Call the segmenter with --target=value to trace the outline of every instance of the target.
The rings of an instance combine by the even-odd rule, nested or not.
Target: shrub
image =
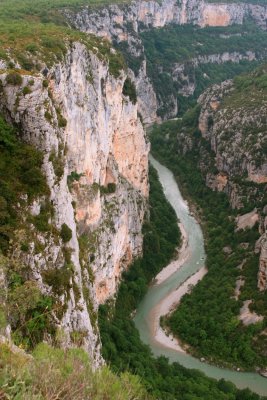
[[[46,80],[43,80],[43,88],[47,88],[49,85],[49,84],[48,80],[44,79]]]
[[[114,183],[108,183],[107,186],[100,186],[100,193],[103,194],[108,194],[115,193],[116,189],[116,184]]]
[[[28,94],[31,94],[32,93],[31,89],[27,86],[24,87],[22,92],[24,96]]]
[[[135,87],[134,83],[128,78],[127,77],[124,83],[123,90],[123,95],[128,96],[133,104],[136,104],[137,100],[136,88]]]
[[[10,85],[16,86],[20,86],[22,84],[23,80],[20,74],[14,71],[7,74],[6,79],[6,83]]]
[[[53,118],[51,113],[49,111],[45,111],[45,114],[44,115],[47,121],[50,123],[52,122],[52,118]]]
[[[61,268],[52,268],[43,272],[42,275],[43,279],[45,283],[53,288],[54,293],[58,294],[59,296],[63,294],[64,292],[68,292],[71,286],[70,281],[71,278],[73,274],[73,269],[71,264],[66,264]]]
[[[63,176],[64,172],[64,157],[60,156],[57,156],[56,150],[54,149],[53,149],[50,154],[49,159],[50,162],[52,162],[55,174],[59,181],[62,176]]]
[[[60,235],[64,243],[66,243],[70,241],[72,237],[72,231],[68,226],[68,225],[64,223],[65,224],[62,224]]]
[[[34,43],[28,43],[30,44],[26,45],[26,50],[33,54],[35,54],[38,50],[38,46]]]
[[[13,339],[16,345],[22,344],[24,347],[33,348],[38,343],[43,340],[45,333],[53,334],[54,330],[49,317],[53,302],[51,298],[43,295],[35,282],[27,281],[24,283],[19,285],[19,284],[9,290],[7,302],[9,314],[11,316],[9,322],[11,325],[13,332]]]
[[[116,189],[116,184],[114,183],[108,183],[107,187],[108,191],[108,193],[115,193]]]
[[[62,128],[66,127],[67,123],[67,120],[60,114],[58,114],[58,126]]]
[[[23,400],[38,399],[55,399],[76,400],[93,399],[97,400],[106,399],[131,400],[129,399],[144,400],[150,398],[140,382],[140,378],[126,373],[116,375],[106,366],[93,371],[88,355],[84,350],[75,348],[66,350],[54,348],[44,343],[37,346],[31,357],[26,356],[24,352],[12,352],[7,345],[0,345],[0,357],[1,361],[0,376],[0,395],[1,399],[19,399]]]
[[[33,217],[32,216],[32,221],[37,230],[41,232],[47,232],[52,229],[51,228],[50,219],[53,212],[53,208],[52,208],[50,203],[47,200],[47,202],[41,205],[40,214]]]

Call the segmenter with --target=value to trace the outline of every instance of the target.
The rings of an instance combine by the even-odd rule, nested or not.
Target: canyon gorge
[[[257,231],[247,246],[245,238],[241,247],[257,258],[257,288],[262,297],[267,289],[267,212],[265,203],[267,178],[266,142],[266,69],[264,65],[267,55],[267,6],[264,1],[228,2],[222,3],[192,0],[141,1],[112,4],[63,3],[29,13],[28,8],[18,10],[17,20],[23,20],[20,39],[14,39],[15,25],[11,27],[12,4],[0,6],[0,17],[3,21],[0,55],[0,141],[5,159],[0,166],[3,173],[0,196],[1,239],[0,266],[0,312],[9,314],[0,328],[0,343],[13,343],[16,334],[15,344],[24,349],[33,347],[32,338],[24,342],[22,338],[30,313],[39,312],[41,298],[44,302],[42,312],[48,312],[49,328],[41,328],[34,340],[51,344],[55,342],[59,348],[82,347],[89,356],[94,369],[103,366],[107,357],[103,356],[99,313],[108,305],[114,305],[124,278],[131,266],[139,263],[151,243],[158,249],[158,239],[149,238],[153,208],[150,203],[149,161],[151,126],[172,119],[179,122],[173,137],[169,132],[159,140],[173,152],[184,157],[197,149],[197,166],[207,188],[226,196],[234,213],[229,216],[229,225],[235,224],[235,232]],[[27,166],[33,191],[27,192],[23,172],[14,180],[7,167],[16,147],[14,136],[33,155]],[[30,305],[15,318],[10,312],[26,292]],[[33,15],[36,20],[36,36],[26,26]],[[190,121],[185,120],[192,104],[193,110]],[[112,312],[103,318],[109,322]],[[114,345],[107,350],[115,354]],[[18,190],[15,197],[10,190]],[[258,336],[265,335],[265,327]],[[113,336],[121,336],[114,329]]]

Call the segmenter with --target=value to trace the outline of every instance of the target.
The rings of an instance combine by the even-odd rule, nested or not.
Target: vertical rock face
[[[212,167],[208,166],[207,158],[202,161],[202,169],[206,175],[206,184],[214,190],[223,191],[228,195],[232,208],[240,208],[247,204],[256,204],[256,208],[252,211],[237,218],[237,230],[252,228],[255,224],[259,222],[259,231],[262,235],[256,244],[256,253],[260,253],[259,261],[258,284],[259,290],[263,291],[267,289],[267,258],[266,207],[263,207],[267,180],[267,161],[264,152],[264,148],[266,141],[266,92],[264,88],[256,89],[258,80],[266,78],[266,71],[264,67],[256,73],[247,76],[247,82],[250,78],[253,83],[248,90],[230,80],[211,87],[202,94],[198,101],[201,108],[199,119],[199,129],[203,138],[208,141],[214,153],[214,158],[211,163]]]
[[[258,277],[258,287],[260,291],[263,291],[267,289],[267,233],[264,233],[259,240],[260,250],[259,270]]]
[[[265,138],[266,124],[265,126],[266,110],[264,102],[259,106],[253,104],[253,98],[251,92],[251,102],[250,107],[243,105],[240,99],[240,104],[231,103],[231,94],[234,90],[233,82],[229,80],[219,85],[214,85],[200,96],[198,101],[201,107],[201,111],[199,119],[199,128],[204,138],[210,141],[211,147],[215,154],[216,166],[219,172],[226,174],[228,177],[235,176],[247,176],[247,180],[257,183],[263,183],[267,182],[267,165],[266,160],[260,150],[263,145]],[[253,127],[257,127],[257,133],[256,138],[253,132]]]
[[[99,303],[114,295],[122,272],[134,258],[142,253],[142,235],[141,231],[148,193],[148,147],[142,125],[137,115],[137,105],[133,105],[128,97],[122,94],[126,76],[124,72],[117,78],[111,75],[108,65],[79,43],[74,43],[63,62],[47,72],[48,88],[44,85],[42,76],[24,75],[22,87],[5,84],[6,72],[0,75],[3,86],[3,92],[0,98],[0,109],[8,119],[21,125],[24,140],[34,145],[44,153],[44,162],[43,167],[51,193],[50,201],[54,211],[51,223],[55,226],[54,232],[59,232],[64,223],[71,229],[71,239],[66,243],[55,233],[38,233],[38,241],[42,243],[43,251],[37,255],[35,243],[30,240],[29,253],[23,254],[16,248],[16,256],[30,269],[32,277],[38,284],[43,293],[54,295],[52,283],[48,284],[44,277],[48,272],[63,271],[67,256],[71,265],[72,274],[66,290],[55,296],[62,306],[63,310],[59,315],[53,315],[58,328],[64,331],[63,345],[71,345],[73,333],[79,332],[84,345],[97,366],[101,362],[99,337],[95,317],[95,311]],[[36,216],[40,213],[42,199],[38,199],[28,211]],[[22,97],[22,88],[29,84],[32,92]]]
[[[234,24],[242,24],[245,16],[248,14],[248,9],[245,5],[241,3],[225,4],[208,4],[208,3],[204,5],[202,15],[199,22],[200,26],[228,26]]]
[[[140,31],[153,28],[160,28],[170,24],[193,24],[201,27],[210,26],[226,26],[234,24],[242,24],[246,18],[250,17],[262,28],[266,29],[267,13],[267,6],[236,2],[224,4],[206,2],[202,0],[182,0],[178,2],[174,0],[164,0],[160,2],[151,0],[149,1],[134,1],[126,5],[111,5],[99,10],[85,7],[78,11],[73,12],[69,10],[64,11],[65,17],[79,30],[106,38],[117,43],[127,43],[127,51],[132,58],[142,60],[138,69],[132,76],[132,80],[135,82],[138,96],[139,112],[145,124],[149,124],[160,120],[156,113],[164,104],[170,110],[164,117],[165,119],[174,117],[177,113],[177,97],[171,94],[168,99],[163,100],[157,97],[150,80],[147,76],[143,45],[139,35]],[[191,95],[194,91],[194,82],[188,82],[179,92],[184,95]],[[178,72],[183,78],[183,71]],[[214,62],[208,59],[203,62]],[[186,82],[187,76],[181,82]],[[249,59],[245,55],[244,59]],[[224,60],[218,62],[228,62]]]

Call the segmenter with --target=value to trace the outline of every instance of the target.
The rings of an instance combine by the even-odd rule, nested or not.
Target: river
[[[213,366],[201,361],[182,351],[177,349],[170,344],[170,339],[165,337],[166,341],[156,339],[155,326],[156,315],[159,305],[176,290],[193,274],[203,268],[205,261],[204,241],[202,232],[200,226],[195,219],[190,213],[187,203],[182,197],[176,181],[171,171],[162,165],[151,156],[149,157],[152,164],[156,169],[166,197],[174,209],[178,218],[183,226],[188,240],[188,254],[184,262],[180,268],[166,279],[161,279],[159,284],[155,283],[151,285],[145,297],[138,307],[134,320],[135,324],[139,331],[142,341],[150,346],[152,351],[155,356],[165,355],[172,362],[176,361],[187,368],[200,370],[210,377],[217,379],[223,378],[232,382],[240,389],[247,388],[261,395],[267,395],[267,379],[256,373],[239,372]]]

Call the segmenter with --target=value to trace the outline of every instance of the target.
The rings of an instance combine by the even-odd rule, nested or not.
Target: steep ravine
[[[144,45],[140,35],[143,31],[176,25],[190,24],[201,27],[225,27],[235,24],[241,25],[248,19],[252,19],[261,29],[266,29],[267,6],[247,3],[230,3],[226,4],[210,3],[204,1],[184,0],[179,3],[174,0],[165,0],[159,3],[153,0],[149,1],[134,1],[129,4],[105,6],[100,11],[89,7],[84,7],[79,11],[74,12],[70,9],[64,10],[63,14],[75,28],[88,33],[92,33],[112,41],[126,52],[128,58],[134,66],[132,76],[137,88],[139,106],[138,110],[147,125],[159,120],[159,115],[165,119],[176,117],[178,107],[176,95],[170,94],[168,99],[161,99],[147,69],[147,62],[144,52]],[[237,64],[242,60],[262,59],[264,55],[257,56],[253,55],[253,46],[250,53],[244,55],[236,50],[236,54],[211,54],[209,59],[198,59],[197,63],[214,63],[218,64],[231,61]],[[179,82],[183,87],[180,92],[188,97],[194,89],[194,81],[186,82],[189,78],[187,74],[183,74],[185,67],[181,65],[174,69],[173,78],[175,82],[179,77]],[[163,113],[156,113],[168,100],[168,110]],[[196,60],[191,60],[191,69],[195,67]]]
[[[182,287],[184,282],[191,276],[197,275],[201,270],[204,261],[204,246],[202,233],[199,225],[189,211],[188,206],[182,197],[174,177],[170,171],[153,158],[151,158],[153,166],[157,169],[160,181],[164,189],[165,196],[171,204],[184,227],[189,240],[188,247],[189,256],[184,261],[171,275],[166,274],[166,279],[160,279],[159,283],[155,282],[149,289],[145,297],[139,306],[134,321],[140,333],[141,339],[150,346],[155,356],[163,355],[169,358],[173,362],[178,362],[188,368],[197,369],[202,371],[209,376],[218,379],[223,378],[232,382],[239,388],[244,388],[248,387],[255,392],[262,395],[267,395],[267,379],[255,373],[249,373],[237,372],[210,365],[191,356],[180,350],[175,341],[162,335],[158,336],[158,327],[155,328],[154,323],[158,324],[157,315],[160,311],[161,304],[163,304],[165,298],[169,298],[173,294],[177,293],[173,301],[176,302],[179,291]]]

